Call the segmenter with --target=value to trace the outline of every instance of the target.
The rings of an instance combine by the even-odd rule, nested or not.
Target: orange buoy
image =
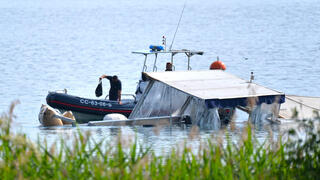
[[[217,61],[213,62],[210,66],[210,70],[216,70],[221,69],[222,70],[226,70],[226,67],[223,62],[218,59]]]

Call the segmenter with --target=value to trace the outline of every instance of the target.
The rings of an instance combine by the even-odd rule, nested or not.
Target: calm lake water
[[[131,54],[131,51],[146,49],[151,44],[160,44],[162,35],[166,35],[170,44],[185,0],[164,0],[160,1],[150,0],[98,0],[94,1],[84,0],[53,0],[49,1],[39,0],[0,0],[0,112],[7,111],[10,102],[16,99],[21,101],[14,112],[17,116],[14,122],[14,130],[23,132],[36,141],[38,136],[45,137],[52,141],[62,136],[68,136],[77,130],[69,127],[47,129],[39,127],[38,116],[40,107],[49,91],[67,88],[70,94],[94,98],[94,91],[101,74],[117,74],[122,81],[124,93],[133,93],[142,69],[143,56]],[[320,59],[320,0],[268,0],[264,1],[244,0],[188,0],[173,48],[203,50],[205,54],[199,57],[193,57],[191,64],[193,69],[207,69],[217,56],[227,65],[227,71],[245,79],[249,79],[251,70],[255,75],[255,81],[260,84],[290,94],[316,96],[320,96]],[[190,132],[190,128],[162,128],[159,133],[155,133],[153,128],[107,127],[93,127],[79,126],[82,131],[90,130],[96,139],[113,139],[120,129],[125,136],[137,133],[138,139],[154,147],[160,151],[171,147],[184,141]],[[243,128],[247,115],[238,113],[235,125],[237,129]],[[196,144],[201,139],[205,139],[218,131],[200,131],[200,138],[189,142]],[[186,65],[184,56],[176,56],[177,69],[184,70]],[[262,139],[267,137],[267,131],[262,125],[256,129],[257,136]],[[165,63],[170,57],[163,57],[157,68],[165,68]],[[273,126],[273,131],[277,134],[281,126]],[[109,87],[107,81],[104,86],[105,92]],[[238,133],[231,133],[235,138]]]

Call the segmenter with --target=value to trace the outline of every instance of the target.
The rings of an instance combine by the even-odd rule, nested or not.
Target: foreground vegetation
[[[230,141],[226,144],[218,143],[214,143],[210,140],[200,147],[198,153],[194,153],[190,148],[185,147],[180,150],[173,149],[171,153],[160,156],[156,156],[150,148],[142,147],[138,147],[137,143],[133,143],[130,148],[125,148],[121,142],[120,137],[115,146],[107,145],[103,142],[94,142],[89,135],[85,135],[79,132],[75,137],[75,142],[69,146],[65,145],[62,139],[59,144],[47,147],[44,142],[33,143],[24,134],[14,134],[10,132],[10,125],[13,118],[13,105],[8,114],[4,114],[0,119],[0,175],[1,179],[317,179],[320,171],[320,132],[316,130],[312,122],[304,123],[303,128],[307,131],[305,140],[297,139],[293,130],[289,131],[289,139],[286,143],[268,141],[262,144],[258,143],[253,136],[249,125],[244,132],[242,142],[233,145]]]

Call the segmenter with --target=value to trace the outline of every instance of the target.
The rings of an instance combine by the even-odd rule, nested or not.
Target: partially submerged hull
[[[105,115],[112,113],[119,113],[124,115],[128,118],[135,105],[134,100],[123,100],[121,105],[115,101],[96,99],[92,99],[69,95],[64,93],[50,92],[47,96],[46,100],[48,105],[61,111],[72,111],[74,115],[77,122],[80,123],[86,123],[90,121],[95,121],[102,120]]]

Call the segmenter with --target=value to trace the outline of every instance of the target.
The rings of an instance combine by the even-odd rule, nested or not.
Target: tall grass
[[[302,140],[296,138],[295,131],[291,130],[289,133],[289,140],[285,143],[280,140],[277,142],[266,142],[260,145],[252,134],[250,124],[243,133],[242,143],[234,144],[228,139],[226,145],[209,140],[205,144],[200,147],[200,152],[196,154],[189,148],[185,146],[181,151],[174,149],[168,154],[156,156],[150,148],[146,147],[137,147],[139,143],[135,142],[128,149],[124,148],[120,135],[115,146],[105,144],[105,142],[96,142],[91,138],[89,134],[84,134],[79,131],[75,137],[75,143],[71,146],[66,146],[63,138],[58,143],[48,147],[45,142],[32,142],[23,134],[15,134],[10,131],[10,125],[13,118],[13,105],[11,110],[0,118],[0,175],[1,179],[319,179],[320,165],[320,133],[312,122],[304,123],[302,127],[306,130],[306,138]]]

